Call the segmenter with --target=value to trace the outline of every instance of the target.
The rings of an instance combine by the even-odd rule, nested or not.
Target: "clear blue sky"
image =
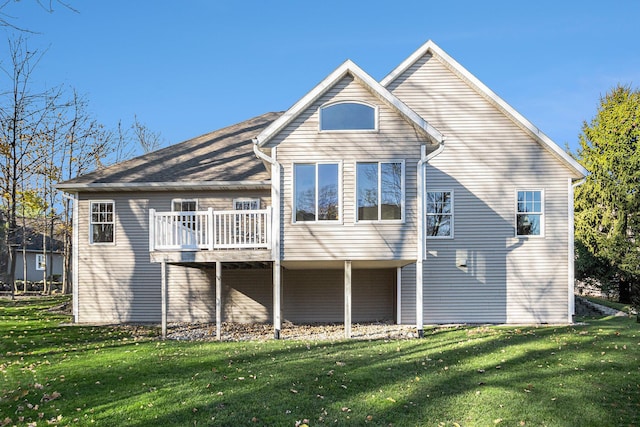
[[[637,87],[640,83],[640,0],[529,1],[333,1],[207,1],[125,0],[93,1],[65,0],[78,10],[77,14],[53,2],[55,12],[49,15],[32,0],[8,5],[4,11],[16,25],[38,32],[28,36],[30,49],[47,50],[35,74],[37,80],[50,86],[66,84],[85,94],[97,119],[108,126],[115,126],[120,119],[129,124],[135,115],[152,130],[160,132],[166,143],[175,143],[267,112],[287,109],[346,59],[351,59],[378,81],[430,38],[563,148],[566,143],[575,149],[583,121],[594,117],[600,96],[619,83]],[[7,43],[0,41],[1,61],[7,61]]]

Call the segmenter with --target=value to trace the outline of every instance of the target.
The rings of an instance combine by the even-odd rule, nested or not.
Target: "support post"
[[[352,264],[350,260],[346,260],[344,266],[344,300],[345,304],[344,309],[344,316],[345,338],[351,338],[351,327],[352,291]]]
[[[216,296],[216,338],[219,342],[221,339],[222,310],[222,303],[221,299],[222,291],[222,263],[218,260],[215,265],[215,272],[216,286],[215,290]]]
[[[166,339],[167,335],[167,292],[166,269],[166,262],[163,260],[161,263],[161,314],[161,318],[162,340]]]
[[[280,339],[281,325],[281,298],[282,294],[281,291],[282,287],[281,280],[281,269],[280,260],[276,259],[273,263],[273,312],[274,334],[274,339]]]

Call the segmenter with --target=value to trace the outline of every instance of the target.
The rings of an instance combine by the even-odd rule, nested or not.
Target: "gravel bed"
[[[282,326],[280,338],[284,340],[323,341],[335,341],[345,339],[344,324],[321,324],[301,325],[285,322]],[[408,339],[417,337],[415,327],[406,325],[398,325],[390,323],[377,322],[373,323],[352,324],[352,330],[351,339],[364,340],[391,339]],[[250,324],[228,323],[222,323],[221,337],[222,341],[262,341],[274,339],[273,325],[269,324]],[[198,324],[188,323],[169,323],[166,338],[174,340],[185,340],[216,341],[216,323],[202,323]]]

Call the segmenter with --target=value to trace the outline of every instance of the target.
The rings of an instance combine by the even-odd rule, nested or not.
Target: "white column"
[[[277,257],[273,264],[273,313],[274,335],[274,339],[280,339],[281,325],[281,298],[282,294],[281,291],[282,287],[281,280],[281,268],[280,261]]]
[[[222,263],[218,260],[215,265],[215,275],[216,283],[215,287],[216,299],[216,338],[219,342],[221,339],[221,334],[222,312],[222,303],[221,299],[222,293]]]
[[[162,339],[166,339],[167,335],[167,292],[166,269],[166,262],[162,260],[161,265],[161,319]]]
[[[352,264],[350,260],[344,262],[344,304],[345,302],[344,311],[344,318],[345,338],[351,338],[351,334],[352,294]]]
[[[396,297],[397,301],[396,310],[396,324],[402,324],[401,307],[402,307],[401,303],[402,296],[401,298],[402,292],[402,268],[397,266],[396,271]]]
[[[78,323],[80,321],[79,316],[79,239],[79,205],[80,203],[78,193],[73,193],[72,220],[72,280],[73,296],[72,307],[74,319],[74,322]]]

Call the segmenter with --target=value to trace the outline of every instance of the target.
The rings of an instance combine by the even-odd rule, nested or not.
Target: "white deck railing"
[[[204,250],[227,249],[252,249],[269,248],[271,239],[271,209],[216,211],[212,209],[205,211],[183,212],[157,212],[152,208],[149,213],[149,251],[162,250]]]

